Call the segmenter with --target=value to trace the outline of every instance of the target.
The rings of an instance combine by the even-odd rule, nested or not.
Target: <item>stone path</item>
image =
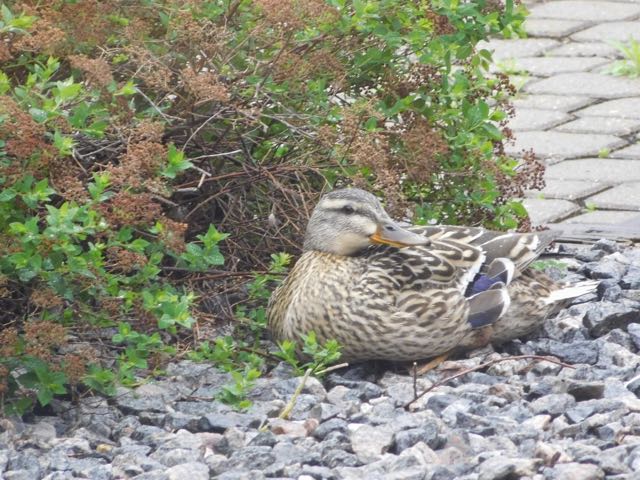
[[[518,156],[525,150],[532,149],[547,162],[547,187],[542,191],[530,191],[524,203],[535,225],[545,224],[573,233],[594,232],[640,240],[640,78],[616,77],[602,72],[622,56],[610,42],[628,42],[631,37],[640,42],[640,0],[591,1],[577,0],[527,0],[531,14],[524,25],[530,38],[509,40],[493,40],[485,46],[494,51],[496,69],[512,75],[520,90],[515,101],[516,115],[509,125],[516,134],[516,142],[508,148],[508,153]]]

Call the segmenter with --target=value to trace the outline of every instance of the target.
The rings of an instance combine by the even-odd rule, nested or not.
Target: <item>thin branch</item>
[[[571,365],[564,363],[553,357],[549,357],[537,355],[520,355],[518,356],[511,356],[492,360],[476,366],[466,369],[451,376],[445,378],[435,383],[419,394],[414,396],[414,398],[403,406],[406,409],[417,400],[436,388],[444,385],[453,380],[472,372],[478,371],[491,366],[505,361],[516,360],[522,360],[545,361],[559,365],[563,367],[572,369],[576,368]]]
[[[305,373],[290,400],[277,418],[287,420],[291,412],[295,406],[297,399],[302,391],[313,369],[308,368]]]
[[[319,371],[314,374],[317,376],[321,376],[325,374],[338,369],[345,368],[349,366],[349,363],[345,362],[340,364],[334,365]]]

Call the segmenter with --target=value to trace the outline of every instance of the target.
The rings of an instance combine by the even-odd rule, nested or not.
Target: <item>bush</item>
[[[542,168],[529,153],[520,162],[504,155],[504,142],[512,137],[504,125],[511,110],[508,101],[512,88],[505,76],[488,74],[491,53],[477,48],[478,42],[493,34],[519,35],[524,10],[512,2],[435,0],[428,2],[313,0],[203,1],[147,0],[122,7],[116,0],[47,1],[2,6],[0,28],[0,157],[2,332],[0,340],[0,396],[19,412],[31,407],[34,396],[44,405],[55,395],[91,389],[109,391],[114,381],[131,382],[139,370],[153,370],[194,343],[193,327],[217,347],[200,347],[201,357],[229,358],[225,368],[235,372],[265,368],[253,351],[261,346],[264,301],[287,261],[270,255],[278,250],[299,253],[304,224],[324,185],[352,184],[384,193],[390,209],[399,215],[414,214],[414,221],[482,224],[497,228],[527,227],[526,212],[516,199],[527,188],[541,186]],[[223,342],[218,331],[224,318],[239,319],[240,330]],[[115,370],[107,352],[117,351]]]

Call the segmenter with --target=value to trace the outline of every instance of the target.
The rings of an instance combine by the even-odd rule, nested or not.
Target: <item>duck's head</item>
[[[394,246],[399,248],[410,246],[427,245],[430,241],[425,237],[412,232],[401,227],[391,219],[375,196],[363,190],[352,188],[333,191],[323,196],[313,212],[306,231],[304,246],[305,251],[315,250],[345,256],[354,256],[371,245],[382,244]]]

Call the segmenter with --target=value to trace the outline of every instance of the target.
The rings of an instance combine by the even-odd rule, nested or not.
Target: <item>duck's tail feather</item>
[[[543,301],[547,304],[554,304],[561,301],[576,298],[596,291],[597,287],[600,282],[597,280],[588,280],[571,285],[551,292]]]
[[[506,312],[510,305],[510,297],[504,284],[497,283],[487,290],[472,296],[468,299],[469,307],[468,321],[474,329],[483,327],[491,324],[498,320]]]

